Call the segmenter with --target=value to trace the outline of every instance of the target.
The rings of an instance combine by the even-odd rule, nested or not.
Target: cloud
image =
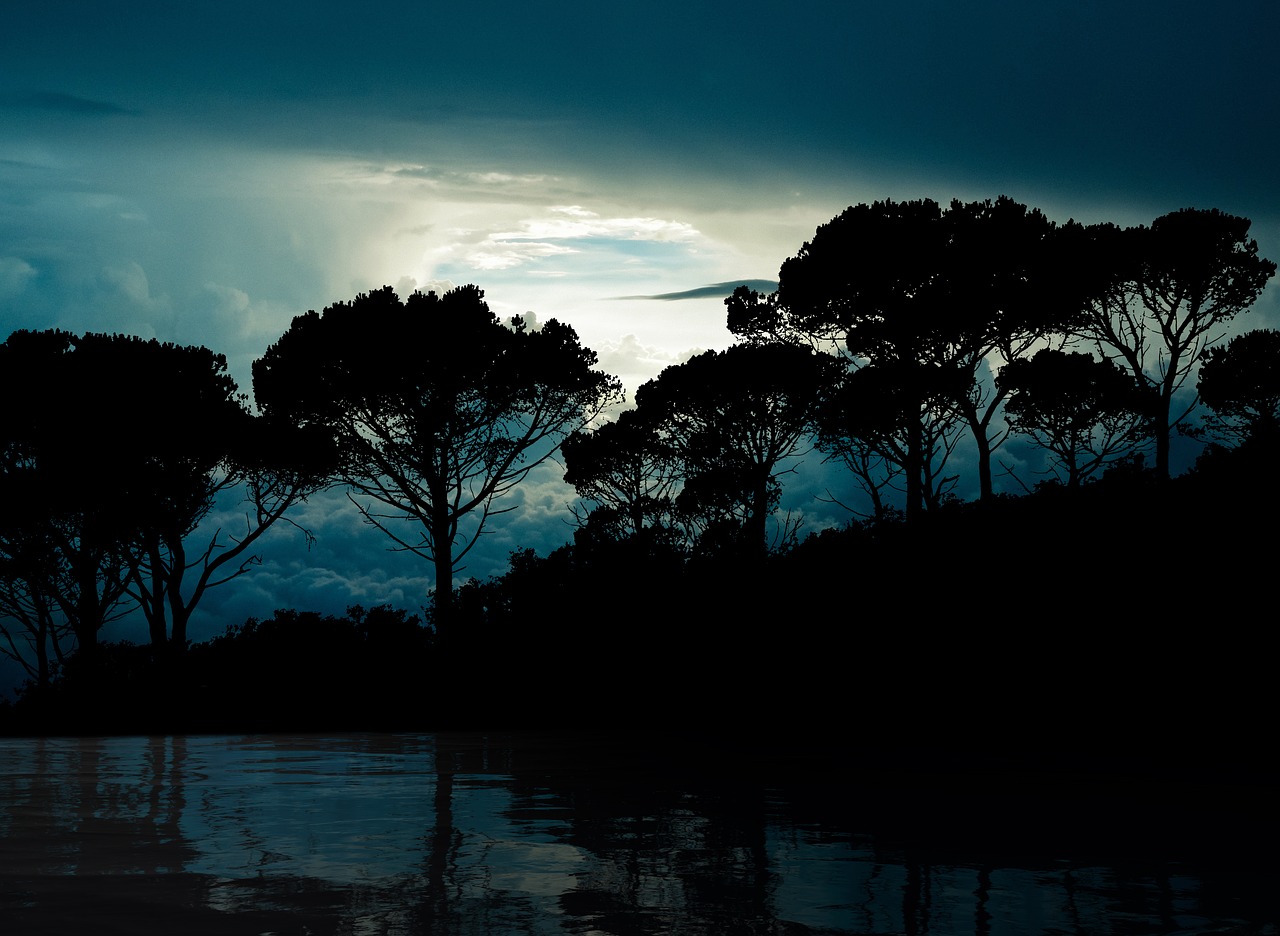
[[[577,253],[575,249],[549,243],[514,243],[503,240],[501,235],[488,237],[482,245],[468,253],[467,261],[475,270],[488,271],[507,269],[523,265],[534,260]]]
[[[702,348],[691,348],[676,352],[667,351],[657,347],[642,344],[635,334],[628,334],[615,342],[605,342],[597,348],[599,369],[620,379],[625,387],[632,391],[655,376],[668,366],[681,363],[708,349]]]
[[[290,303],[253,296],[245,289],[211,281],[185,289],[175,298],[154,294],[145,271],[135,262],[104,268],[96,277],[87,302],[64,309],[56,321],[57,326],[73,332],[98,331],[127,333],[183,345],[202,345],[226,356],[230,372],[243,392],[250,392],[252,362],[287,329],[294,316],[306,310]],[[32,327],[50,327],[50,322],[41,322]]]
[[[91,287],[92,292],[86,307],[87,315],[78,318],[81,324],[78,329],[74,323],[66,322],[62,325],[73,331],[78,330],[136,335],[143,338],[160,338],[172,334],[174,318],[172,304],[168,296],[153,294],[147,273],[137,261],[127,261],[121,264],[104,266],[98,272]]]
[[[16,257],[0,257],[0,300],[15,297],[22,293],[26,288],[28,283],[36,276],[36,269],[24,260]]]
[[[262,617],[281,607],[339,615],[351,604],[376,605],[387,603],[414,612],[426,602],[433,574],[430,564],[411,554],[391,550],[391,539],[364,522],[342,488],[319,492],[289,512],[289,522],[276,524],[259,540],[254,551],[263,561],[230,584],[207,591],[192,620],[192,638],[199,641],[221,633],[227,625],[240,623],[250,616]],[[241,491],[226,492],[211,515],[200,524],[193,542],[206,545],[214,532],[221,529],[221,540],[244,531],[246,520]],[[316,541],[308,548],[297,526],[312,532]]]
[[[550,207],[552,217],[526,220],[521,223],[521,230],[492,234],[491,238],[496,241],[543,240],[593,238],[601,238],[666,242],[674,241],[683,242],[699,237],[698,229],[685,222],[646,217],[629,217],[607,218],[576,205]]]
[[[518,220],[513,227],[493,229],[486,222],[501,224],[502,209],[473,218],[480,223],[470,227],[455,227],[443,232],[453,238],[434,252],[439,262],[451,261],[450,271],[456,268],[487,273],[523,268],[551,258],[567,258],[590,251],[615,250],[621,245],[649,244],[675,247],[689,244],[703,237],[693,225],[680,221],[648,217],[608,217],[576,205],[549,207],[544,214]],[[592,258],[590,275],[599,275],[602,268],[597,258]],[[538,270],[543,276],[564,276],[565,270]]]
[[[137,112],[109,102],[93,100],[58,92],[36,92],[25,95],[8,98],[9,106],[25,109],[48,111],[85,116],[110,116],[117,115],[136,116]]]
[[[145,272],[137,262],[130,262],[119,267],[104,267],[100,275],[100,282],[107,291],[117,294],[126,301],[140,305],[148,305],[151,301],[149,282]]]
[[[745,286],[760,293],[770,293],[778,290],[778,283],[772,280],[752,279],[728,281],[687,290],[651,295],[637,295],[612,297],[623,300],[649,300],[672,301],[708,298],[726,298],[734,292],[738,286]]]
[[[531,173],[522,174],[494,171],[487,172],[471,172],[463,173],[462,177],[470,181],[486,185],[500,185],[505,186],[514,184],[523,185],[540,185],[553,181],[559,181],[556,177],[543,174]]]
[[[541,330],[542,324],[539,320],[537,314],[532,311],[527,311],[516,317],[522,321],[524,326],[528,331],[533,332]]]
[[[465,569],[459,578],[484,579],[506,573],[511,553],[529,548],[543,556],[572,540],[574,521],[571,506],[576,500],[575,490],[563,480],[563,466],[557,456],[538,464],[521,483],[495,504],[499,509],[512,508],[507,512],[490,518],[477,548],[464,558]]]
[[[210,297],[212,308],[220,312],[243,313],[249,309],[250,302],[248,294],[243,290],[208,281],[203,288],[204,292]]]

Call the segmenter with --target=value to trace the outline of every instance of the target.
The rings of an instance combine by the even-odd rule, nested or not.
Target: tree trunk
[[[980,491],[979,496],[980,501],[989,501],[994,497],[991,464],[992,451],[986,425],[979,415],[977,408],[971,401],[965,400],[963,408],[964,416],[970,427],[975,443],[977,454]]]
[[[1158,478],[1166,481],[1170,476],[1170,444],[1171,428],[1169,424],[1171,411],[1173,387],[1170,380],[1166,379],[1160,388],[1153,428],[1156,443],[1155,460],[1155,471]],[[1177,361],[1171,361],[1169,374],[1173,373],[1172,367]]]
[[[436,579],[434,604],[436,627],[451,623],[453,607],[453,570],[452,563],[453,527],[448,507],[447,491],[441,485],[431,490],[432,526],[432,546],[434,555]]]
[[[34,597],[36,609],[38,638],[37,643],[37,686],[42,692],[48,688],[50,683],[50,667],[48,649],[48,643],[51,639],[52,623],[50,612],[41,596],[37,592]]]
[[[151,600],[149,608],[144,604],[144,609],[148,621],[150,641],[153,650],[159,651],[166,645],[167,637],[166,618],[163,597],[165,590],[165,585],[158,539],[150,544],[148,551],[152,574]]]
[[[1077,453],[1077,447],[1073,444],[1067,452],[1066,464],[1068,473],[1067,489],[1071,490],[1077,490],[1080,486],[1080,470],[1078,464]]]
[[[746,528],[747,538],[753,552],[757,550],[762,557],[768,552],[767,527],[769,493],[768,489],[770,474],[767,470],[761,470],[754,481],[752,494],[753,500],[750,517]]]
[[[171,565],[169,576],[168,591],[172,624],[171,649],[177,653],[183,653],[187,645],[187,625],[194,606],[202,590],[198,587],[189,606],[184,603],[182,596],[182,583],[186,569],[185,552],[181,535],[175,533],[169,537],[169,550]]]
[[[905,514],[907,520],[917,519],[923,512],[925,486],[922,475],[925,469],[923,454],[923,428],[921,424],[921,416],[917,415],[909,424],[907,443],[907,463],[904,467],[906,476],[906,507]]]
[[[643,533],[644,527],[644,510],[642,500],[638,497],[632,500],[629,506],[630,520],[633,535],[639,536]]]
[[[171,649],[178,654],[185,651],[188,639],[187,635],[190,610],[185,608],[180,610],[174,609],[172,625]]]
[[[428,931],[445,930],[449,914],[450,880],[449,872],[450,856],[454,842],[454,826],[452,812],[452,795],[454,780],[453,750],[437,741],[435,760],[436,778],[433,798],[434,822],[430,833],[426,865],[425,900],[423,907]]]
[[[97,655],[97,636],[102,623],[102,613],[98,600],[96,569],[97,561],[90,561],[89,557],[81,557],[76,572],[78,593],[75,599],[75,618],[73,626],[77,641],[77,653],[88,659]]]

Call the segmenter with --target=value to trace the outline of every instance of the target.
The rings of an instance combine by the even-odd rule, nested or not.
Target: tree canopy
[[[615,537],[635,536],[652,526],[669,527],[673,525],[674,498],[680,483],[680,464],[677,452],[660,433],[658,422],[648,410],[629,409],[620,413],[618,418],[589,430],[576,431],[564,440],[562,450],[565,466],[565,481],[573,486],[581,498],[595,505],[585,521]]]
[[[1258,441],[1280,442],[1280,331],[1266,329],[1247,332],[1233,338],[1224,346],[1209,348],[1199,371],[1197,387],[1201,400],[1213,413],[1205,421],[1213,435],[1235,442]]]
[[[0,534],[4,603],[36,655],[36,681],[48,680],[46,647],[60,657],[66,636],[73,636],[80,651],[92,656],[102,625],[137,605],[149,621],[152,645],[186,646],[186,624],[206,589],[239,576],[253,560],[246,551],[285,510],[322,481],[316,464],[304,464],[301,440],[280,431],[265,432],[247,408],[223,356],[203,347],[181,346],[125,335],[16,332],[0,347],[0,378],[7,392],[28,402],[0,416],[0,479],[7,504]],[[254,512],[244,530],[218,530],[194,550],[192,536],[222,494],[243,485]]]
[[[1151,428],[1155,443],[1157,475],[1168,478],[1171,434],[1196,406],[1194,398],[1176,410],[1173,401],[1209,347],[1223,338],[1230,321],[1250,308],[1276,270],[1276,264],[1259,256],[1257,242],[1249,237],[1250,220],[1218,211],[1187,208],[1157,218],[1150,227],[1120,229],[1105,223],[1085,230],[1084,252],[1076,261],[1089,281],[1090,300],[1076,333],[1093,343],[1100,355],[1123,363],[1136,378],[1157,393]]]
[[[104,383],[90,382],[95,392],[86,399],[75,392],[84,385],[72,375],[73,336],[62,331],[12,333],[0,348],[0,384],[7,400],[23,400],[25,405],[0,408],[0,493],[5,507],[0,517],[0,610],[21,628],[20,638],[6,628],[6,654],[26,666],[28,674],[41,685],[49,682],[52,652],[59,661],[74,641],[87,656],[95,651],[98,632],[124,598],[132,558],[132,519],[121,495],[134,486],[129,464],[117,457],[117,433],[105,416],[109,406]]]
[[[533,330],[519,317],[504,325],[490,310],[479,287],[468,285],[441,294],[415,292],[403,302],[389,286],[296,318],[286,333],[253,366],[255,398],[266,415],[293,425],[321,427],[333,439],[342,460],[337,474],[349,487],[363,516],[397,545],[434,563],[437,614],[446,617],[452,600],[454,574],[493,516],[511,509],[502,500],[572,432],[585,426],[623,395],[618,380],[594,368],[597,355],[581,345],[574,329],[553,319]]]
[[[713,527],[723,527],[733,538],[740,534],[749,551],[763,551],[767,542],[767,525],[780,493],[776,475],[782,463],[806,450],[820,402],[839,370],[831,359],[794,344],[736,344],[722,352],[708,351],[663,370],[659,377],[641,386],[636,394],[637,411],[657,426],[664,443],[680,461],[683,486],[677,504],[704,532]]]
[[[1002,369],[996,380],[1002,391],[1010,395],[1004,410],[1011,428],[1026,435],[1051,454],[1067,486],[1073,489],[1119,455],[1128,453],[1148,424],[1153,396],[1128,373],[1109,360],[1098,360],[1089,355],[1044,348],[1030,358],[1012,361]]]
[[[1056,248],[1056,226],[1038,211],[1003,196],[995,201],[953,202],[946,210],[931,200],[904,202],[884,201],[853,206],[817,230],[796,255],[782,263],[774,308],[757,296],[742,293],[729,302],[729,328],[746,337],[768,333],[794,342],[798,338],[842,348],[856,367],[871,364],[902,383],[898,401],[899,445],[876,453],[899,466],[905,476],[908,514],[917,512],[930,502],[938,469],[929,463],[927,450],[948,452],[955,442],[936,439],[958,421],[968,427],[977,446],[980,496],[992,496],[991,456],[1008,434],[993,421],[1005,395],[986,375],[996,367],[1025,354],[1051,334],[1065,332],[1078,312],[1080,300]]]

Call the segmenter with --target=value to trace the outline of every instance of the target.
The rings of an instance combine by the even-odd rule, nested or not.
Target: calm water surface
[[[854,790],[834,779],[758,772],[748,759],[728,774],[667,764],[657,770],[641,750],[621,763],[590,736],[375,735],[0,740],[0,935],[67,933],[528,934],[1057,934],[1276,933],[1256,898],[1272,881],[1203,872],[1195,862],[1172,857],[1121,862],[1080,854],[992,854],[874,832]]]

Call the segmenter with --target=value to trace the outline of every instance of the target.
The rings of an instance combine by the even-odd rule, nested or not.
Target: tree
[[[327,463],[313,441],[283,426],[270,426],[249,411],[223,355],[200,346],[183,346],[126,336],[88,335],[76,342],[78,357],[95,357],[101,363],[79,369],[84,373],[111,372],[113,390],[124,400],[146,400],[147,430],[128,438],[120,457],[126,460],[138,494],[128,505],[134,521],[134,559],[128,578],[128,593],[137,601],[148,622],[152,647],[186,648],[189,619],[207,590],[242,576],[258,559],[248,551],[289,509],[326,482]],[[196,531],[221,499],[238,490],[250,508],[242,532],[216,530],[205,540]]]
[[[38,443],[33,434],[40,424],[36,406],[10,406],[0,413],[0,615],[0,655],[19,663],[35,686],[45,689],[51,681],[54,663],[63,661],[63,646],[73,639],[68,620],[58,614],[51,588],[64,567],[57,550],[57,538],[52,523],[54,513],[36,470]],[[35,376],[24,369],[26,362],[43,363],[43,352],[62,353],[69,337],[19,332],[0,346],[0,386],[6,394],[39,392],[40,388],[25,381]]]
[[[1257,242],[1247,237],[1251,221],[1219,211],[1187,208],[1157,218],[1150,226],[1121,230],[1110,224],[1088,227],[1084,254],[1078,262],[1088,278],[1090,300],[1077,334],[1094,343],[1102,356],[1119,362],[1157,394],[1150,428],[1155,440],[1155,470],[1161,478],[1169,477],[1171,432],[1196,408],[1196,398],[1175,410],[1174,399],[1209,347],[1221,339],[1234,316],[1249,309],[1276,270],[1276,264],[1259,256]]]
[[[19,664],[36,687],[43,689],[50,685],[55,669],[65,661],[64,644],[69,649],[73,636],[68,621],[58,614],[50,584],[56,580],[60,561],[50,536],[24,505],[35,505],[39,502],[17,472],[7,469],[0,472],[0,503],[5,505],[6,517],[0,525],[0,655]]]
[[[221,413],[207,412],[204,420],[182,406],[195,407],[199,396],[174,393],[169,399],[175,417],[193,420],[203,441],[192,447],[192,432],[183,428],[175,437],[166,435],[167,448],[151,465],[153,501],[139,536],[139,559],[130,578],[130,590],[148,620],[153,647],[167,644],[180,653],[186,648],[189,620],[207,590],[227,583],[245,574],[261,560],[249,550],[280,520],[291,524],[286,512],[328,484],[334,456],[319,433],[269,421],[242,408],[239,397]],[[195,537],[198,526],[207,519],[217,500],[238,491],[245,510],[243,526],[232,530],[215,529],[207,539]],[[310,545],[311,532],[299,528]],[[200,370],[201,379],[212,372]]]
[[[596,505],[586,519],[598,528],[608,528],[618,537],[641,535],[648,526],[672,526],[673,499],[679,483],[678,455],[660,434],[658,425],[647,413],[632,408],[621,413],[617,419],[590,430],[576,431],[566,438],[562,446],[565,469],[565,481],[573,485],[579,496]]]
[[[72,624],[80,650],[91,656],[98,632],[110,616],[126,611],[131,597],[149,622],[152,645],[186,648],[188,620],[206,590],[242,575],[255,559],[246,551],[287,509],[323,481],[323,467],[305,441],[250,414],[223,357],[203,347],[182,346],[129,336],[43,332],[14,334],[3,347],[5,375],[33,401],[20,416],[6,419],[5,486],[11,505],[6,548],[11,612],[32,632],[47,633],[56,654],[62,650],[55,611]],[[254,510],[243,533],[225,538],[221,529],[193,551],[192,538],[218,498],[242,487]],[[15,520],[26,503],[39,506],[19,523]]]
[[[1280,330],[1256,330],[1233,337],[1226,345],[1207,349],[1199,371],[1197,387],[1200,398],[1213,414],[1205,419],[1206,429],[1214,436],[1241,444],[1247,441],[1280,443]]]
[[[991,459],[1007,438],[1007,430],[993,428],[1007,393],[998,380],[984,379],[984,371],[997,377],[1003,367],[1023,359],[1052,337],[1067,334],[1082,313],[1085,298],[1060,247],[1062,231],[1041,213],[1004,196],[995,200],[966,203],[953,201],[944,218],[951,231],[945,273],[953,323],[949,359],[969,379],[955,387],[957,408],[969,428],[977,448],[980,498],[987,500],[994,495]]]
[[[882,495],[903,479],[908,515],[914,515],[937,500],[955,479],[942,477],[946,457],[955,447],[958,413],[950,403],[951,394],[939,395],[937,384],[943,373],[911,358],[893,356],[891,343],[876,357],[853,351],[847,333],[837,324],[815,316],[800,315],[782,303],[779,292],[766,296],[741,286],[726,300],[728,329],[747,343],[785,342],[828,354],[845,365],[816,414],[817,439],[827,458],[843,461],[872,501],[874,517],[883,517],[889,508]]]
[[[951,369],[944,370],[905,360],[866,365],[844,373],[822,404],[817,414],[818,444],[828,458],[843,461],[871,501],[875,520],[888,517],[891,509],[884,496],[887,489],[900,490],[908,465],[915,464],[916,496],[919,506],[935,510],[953,491],[959,476],[946,474],[946,467],[960,436],[954,431],[961,416],[948,404],[960,391],[964,376]],[[919,453],[912,454],[911,444],[919,445]]]
[[[442,294],[416,292],[403,302],[389,286],[299,317],[253,367],[255,398],[267,417],[301,427],[319,427],[333,439],[340,456],[339,475],[366,521],[386,533],[398,547],[434,564],[437,620],[447,620],[452,603],[454,575],[492,516],[514,509],[502,500],[537,466],[552,456],[567,435],[594,420],[607,406],[622,399],[619,381],[595,369],[596,353],[581,346],[573,329],[553,319],[533,330],[517,317],[506,326],[491,312],[479,287],[464,286]]]
[[[0,411],[0,494],[5,506],[0,521],[0,556],[3,560],[5,604],[35,642],[41,680],[47,676],[46,639],[56,654],[62,653],[59,635],[65,630],[73,634],[79,653],[92,658],[103,625],[127,612],[127,581],[136,561],[136,508],[147,491],[128,449],[134,438],[120,429],[119,414],[134,409],[137,399],[117,395],[114,381],[120,376],[97,351],[102,343],[96,339],[80,339],[61,331],[30,332],[14,332],[0,347],[0,385],[6,399],[24,402]]]
[[[1096,360],[1090,355],[1045,348],[1029,359],[1014,360],[1004,367],[996,379],[1002,391],[1010,395],[1005,407],[1005,416],[1013,430],[1027,435],[1054,458],[1068,488],[1077,488],[1081,482],[1121,455],[1130,452],[1140,439],[1149,417],[1152,396],[1123,369],[1108,360]]]
[[[940,304],[934,299],[945,241],[939,205],[930,200],[899,203],[888,201],[854,206],[818,228],[813,238],[781,266],[775,315],[769,316],[768,304],[755,303],[745,321],[738,308],[739,332],[746,323],[786,338],[801,334],[817,345],[835,345],[848,355],[852,366],[910,364],[898,370],[915,376],[920,373],[914,365],[936,359],[936,338],[930,328]],[[928,409],[923,391],[896,411],[912,414],[905,424],[902,468],[905,475],[908,517],[923,509],[924,438]],[[734,307],[730,305],[730,327],[734,327]]]
[[[739,532],[749,552],[763,553],[767,546],[767,525],[779,498],[778,466],[805,451],[821,398],[834,382],[838,367],[832,359],[791,344],[742,344],[721,352],[707,351],[682,364],[671,366],[636,391],[637,411],[658,426],[661,437],[680,460],[684,485],[677,502],[704,527],[732,527],[731,538]]]
[[[1005,430],[992,428],[1004,395],[985,375],[1004,362],[1020,357],[1071,321],[1078,305],[1055,252],[1056,227],[1040,213],[1003,196],[993,202],[953,203],[945,210],[931,200],[898,203],[889,201],[854,206],[820,228],[795,256],[782,264],[775,311],[748,293],[731,299],[729,325],[735,333],[771,333],[794,341],[797,335],[820,345],[840,345],[853,366],[878,365],[908,381],[901,389],[914,397],[894,410],[904,416],[897,455],[905,478],[908,516],[919,513],[928,503],[926,440],[936,428],[953,425],[948,412],[968,426],[977,448],[981,497],[992,496],[991,456],[1005,439]]]

